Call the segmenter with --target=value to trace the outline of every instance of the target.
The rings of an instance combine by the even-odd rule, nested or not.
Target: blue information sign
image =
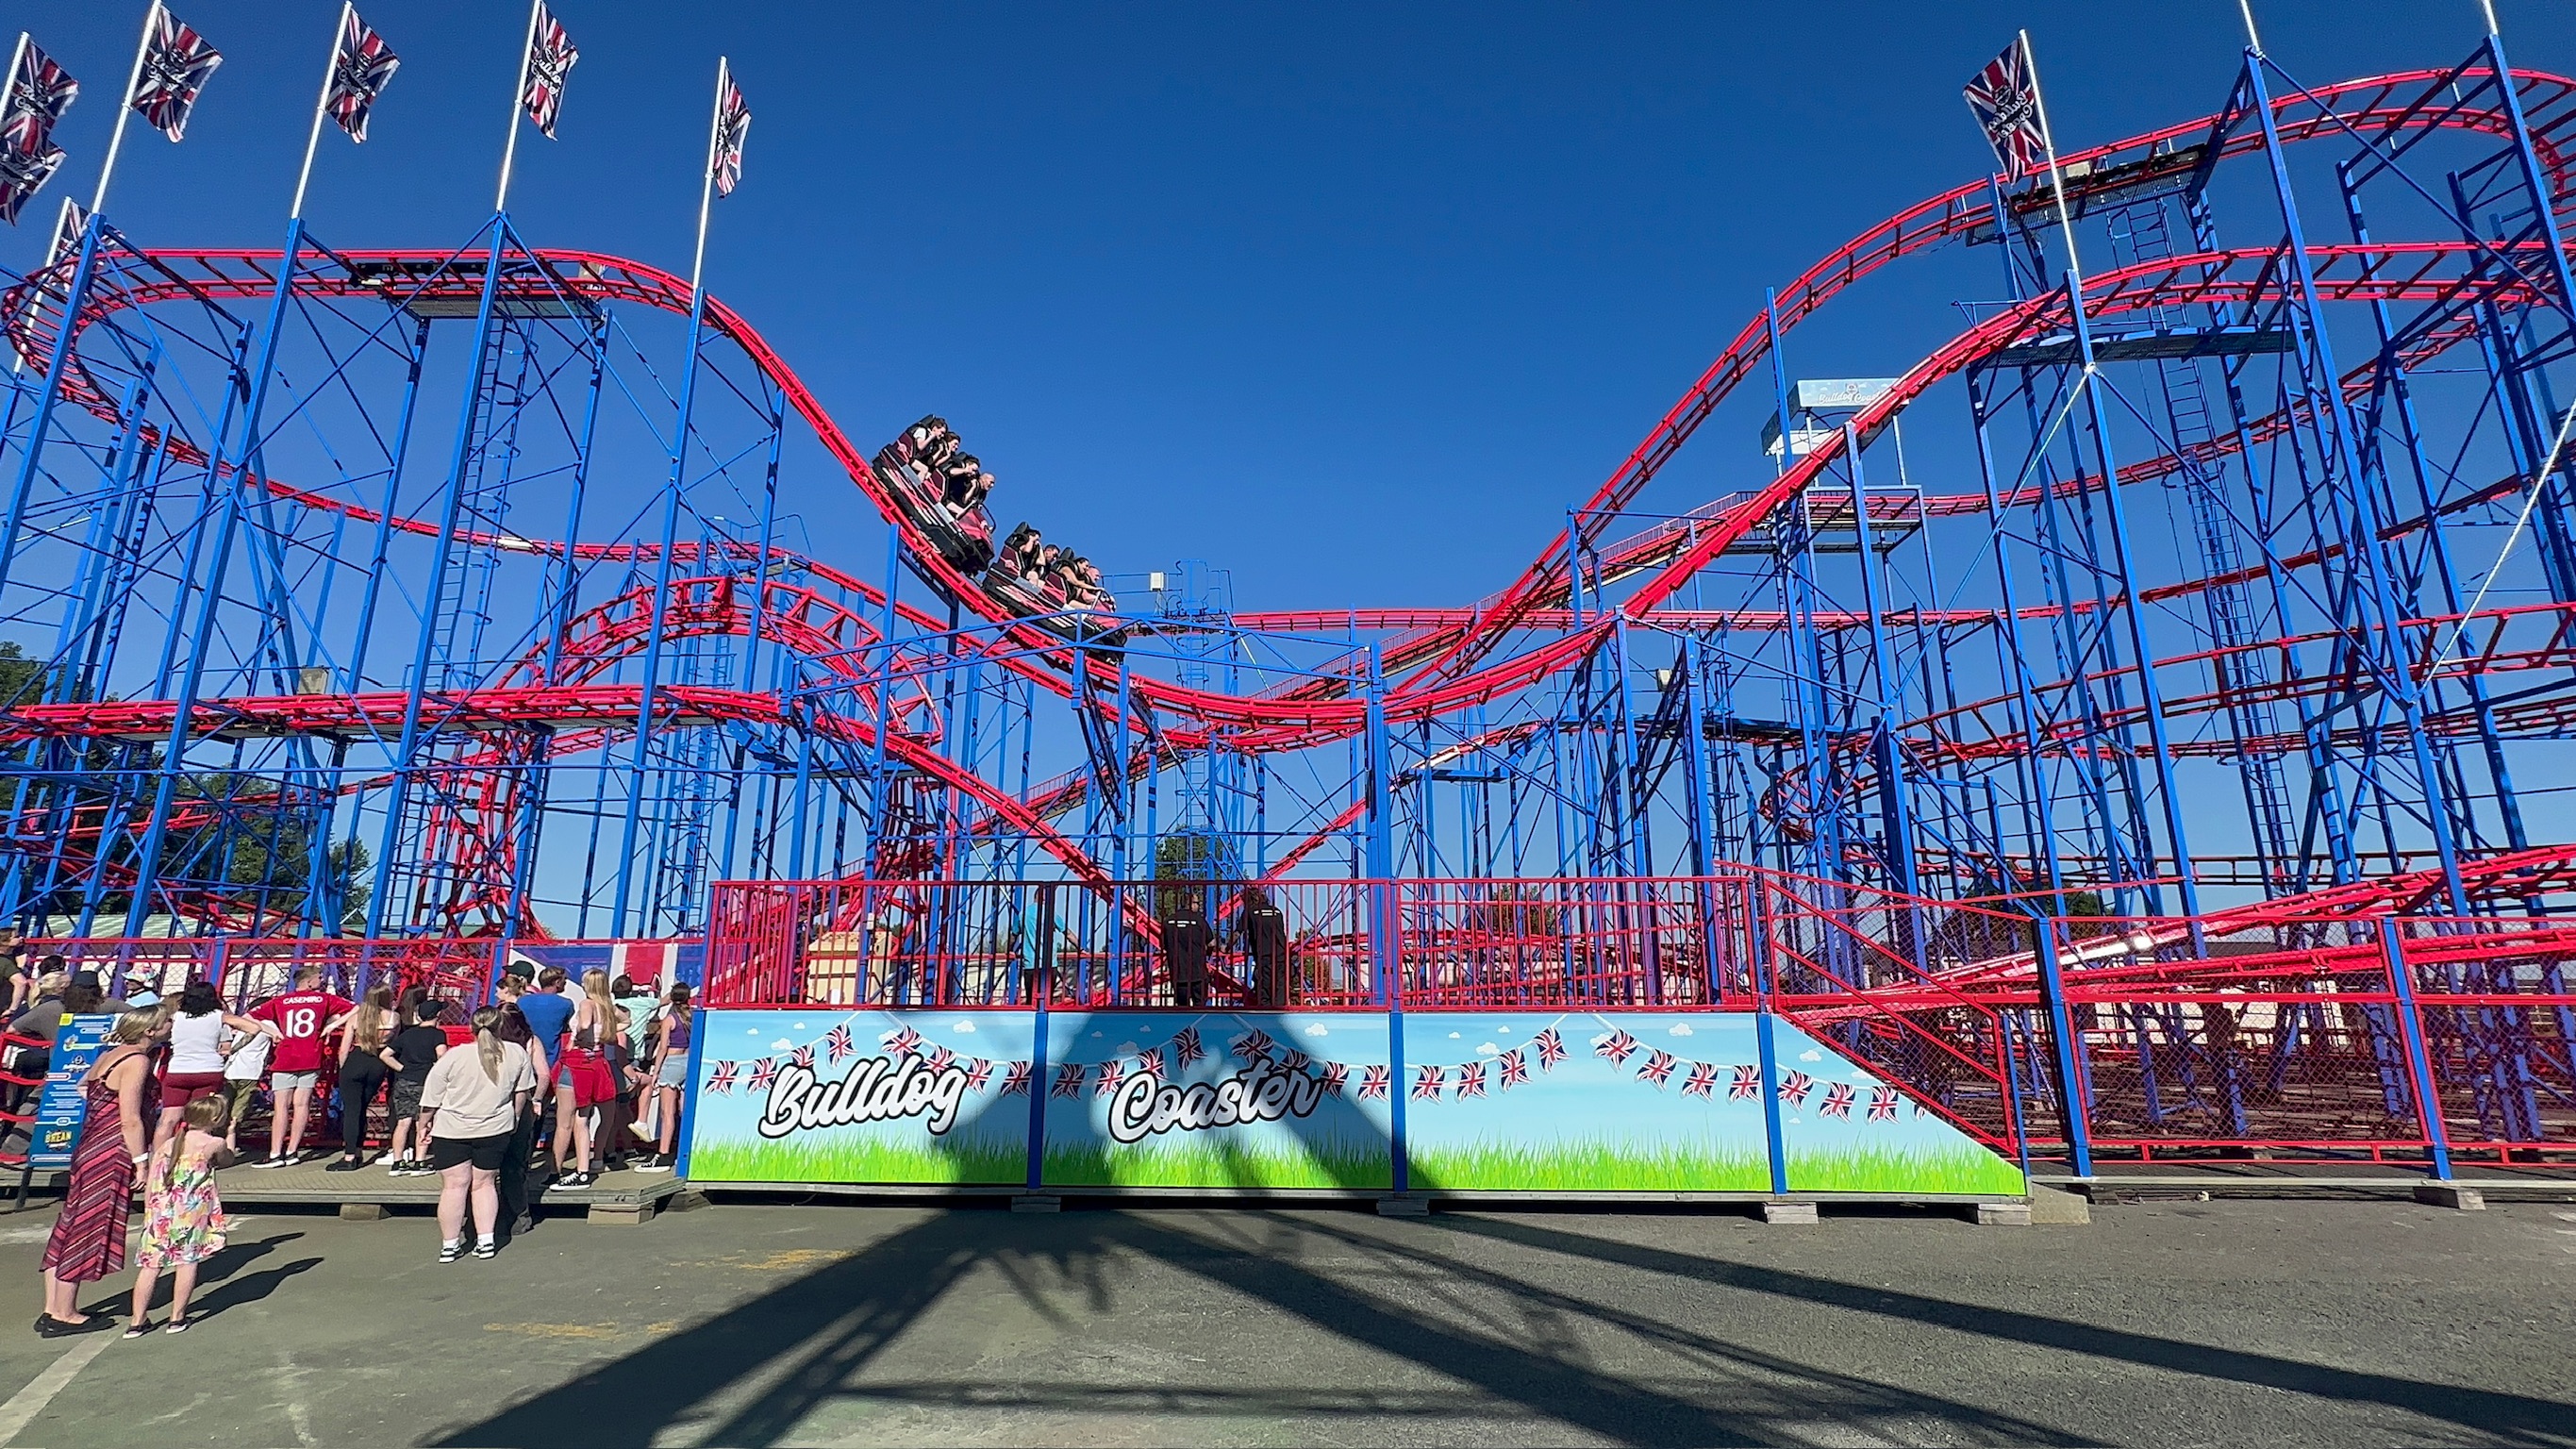
[[[64,1016],[49,1058],[49,1067],[33,1126],[29,1165],[38,1170],[65,1169],[71,1164],[85,1115],[82,1080],[98,1056],[116,1018],[114,1014]]]

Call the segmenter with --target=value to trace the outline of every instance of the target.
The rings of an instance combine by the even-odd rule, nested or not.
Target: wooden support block
[[[1061,1201],[1059,1197],[1043,1194],[1020,1194],[1012,1197],[1010,1207],[1013,1213],[1055,1213],[1061,1211]]]
[[[338,1206],[338,1215],[343,1221],[364,1222],[381,1221],[390,1215],[390,1208],[383,1203],[361,1202],[344,1202]]]
[[[2430,1181],[2416,1184],[2413,1189],[2414,1198],[2417,1202],[2469,1211],[2485,1210],[2483,1195],[2479,1189],[2451,1181]]]
[[[588,1222],[623,1225],[640,1225],[650,1220],[654,1214],[653,1204],[640,1202],[596,1202],[587,1207]]]
[[[2033,1225],[2033,1212],[2030,1203],[1981,1202],[1975,1205],[1972,1219],[1978,1226],[2010,1226],[2027,1227]]]
[[[1380,1216],[1401,1217],[1428,1217],[1430,1209],[1429,1200],[1416,1196],[1391,1194],[1376,1200],[1376,1211]]]
[[[1819,1221],[1818,1206],[1811,1202],[1796,1202],[1775,1201],[1762,1204],[1762,1220],[1768,1225],[1817,1225]]]

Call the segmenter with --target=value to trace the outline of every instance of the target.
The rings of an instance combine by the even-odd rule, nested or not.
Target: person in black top
[[[1162,924],[1162,937],[1175,1003],[1186,1008],[1207,1006],[1207,959],[1213,936],[1202,912],[1196,892],[1186,892]]]
[[[386,1043],[383,1055],[395,1071],[389,1102],[390,1134],[386,1160],[390,1176],[436,1175],[419,1147],[416,1133],[422,1093],[430,1068],[449,1045],[446,1034],[437,1024],[445,1005],[430,998],[426,989],[416,986],[405,992],[399,1012],[399,1024]]]
[[[534,1150],[539,1117],[534,1110],[523,1111],[497,1175],[500,1218],[506,1225],[504,1238],[533,1230],[533,1222],[526,1182],[530,1155]],[[506,974],[496,990],[500,1018],[494,1033],[503,1040],[526,1046],[536,1061],[542,1081],[553,1065],[544,1060],[544,1048],[536,1043],[534,1031],[516,1003],[521,994],[523,978]]]
[[[1253,1004],[1257,1009],[1280,1010],[1290,1005],[1290,981],[1287,934],[1284,915],[1260,887],[1247,887],[1242,898],[1242,927],[1253,980]]]

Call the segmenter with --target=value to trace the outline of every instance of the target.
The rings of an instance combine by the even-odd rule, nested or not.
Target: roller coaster
[[[2253,926],[2312,932],[2366,914],[2545,920],[2576,866],[2547,802],[2575,787],[2559,745],[2576,713],[2576,462],[2565,445],[2576,309],[2565,230],[2576,193],[2576,81],[2509,66],[2495,36],[2457,65],[2311,87],[2250,50],[2215,113],[2064,156],[2065,228],[2050,190],[1968,181],[1863,231],[1775,292],[1517,578],[1454,609],[1238,610],[1225,573],[1194,562],[1106,573],[1027,524],[995,540],[1011,491],[921,399],[894,400],[875,449],[853,438],[742,314],[647,263],[528,243],[504,213],[452,248],[343,252],[294,222],[279,250],[156,246],[94,216],[0,294],[14,370],[0,443],[0,739],[8,782],[0,913],[34,935],[462,941],[704,934],[716,880],[1058,881],[1143,938],[1157,929],[1152,882],[1475,881],[1508,906],[1522,882],[1619,884],[1749,873],[1802,884],[1822,909],[2001,923],[1929,964],[1930,926],[1876,929],[1874,949],[1952,985],[2050,974],[2014,921],[2124,920],[2125,968],[2181,983],[2235,970],[2209,943]],[[1922,356],[1790,356],[1805,323],[1873,308],[1871,278],[1900,264],[1961,300]],[[1043,523],[1115,558],[1101,519]]]

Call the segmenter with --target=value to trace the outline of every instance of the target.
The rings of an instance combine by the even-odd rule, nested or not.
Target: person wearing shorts
[[[426,1160],[425,1145],[417,1141],[422,1095],[431,1068],[449,1046],[445,1032],[435,1024],[444,1007],[418,986],[405,992],[399,1015],[400,1024],[387,1044],[387,1054],[396,1068],[389,1099],[390,1141],[386,1163],[389,1176],[433,1175],[434,1170]]]
[[[465,1256],[463,1229],[469,1205],[477,1232],[474,1255],[487,1260],[498,1253],[499,1171],[515,1152],[517,1126],[538,1083],[537,1073],[527,1049],[499,1037],[500,1010],[487,1006],[474,1014],[475,1042],[443,1054],[431,1068],[423,1090],[420,1130],[430,1143],[430,1161],[442,1177],[438,1216],[443,1239],[438,1261],[449,1264]]]
[[[226,1096],[226,1058],[221,1046],[226,1032],[270,1036],[276,1028],[222,1011],[217,990],[210,982],[194,978],[186,983],[169,1013],[169,1055],[161,1079],[156,1142],[172,1135],[186,1106],[202,1097]]]
[[[227,1114],[225,1130],[228,1149],[239,1155],[238,1137],[241,1124],[254,1104],[270,1058],[273,1039],[264,1031],[238,1032],[227,1046],[223,1068]]]
[[[279,1028],[274,1070],[270,1078],[274,1107],[268,1158],[256,1165],[281,1169],[299,1160],[323,1057],[324,1027],[357,1004],[321,988],[323,973],[319,967],[307,966],[296,969],[291,990],[251,1010],[247,1016]]]

